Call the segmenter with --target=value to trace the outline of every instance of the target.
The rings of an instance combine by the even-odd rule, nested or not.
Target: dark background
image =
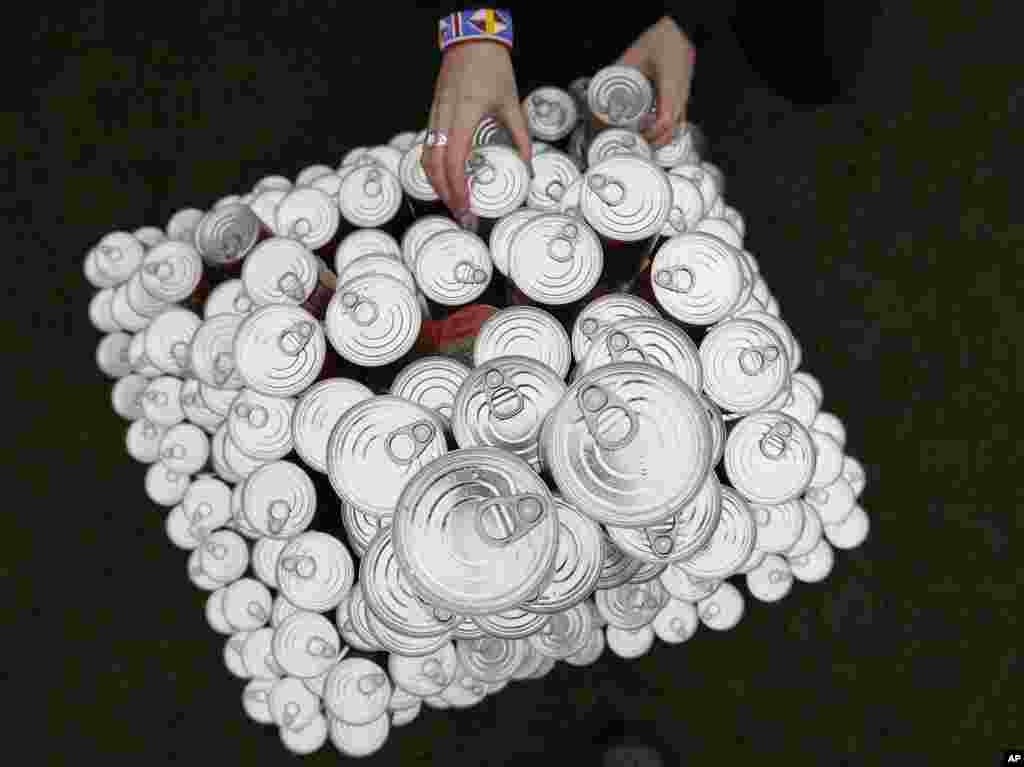
[[[1022,528],[1014,397],[1018,392],[1018,258],[1024,239],[1007,169],[1019,163],[1020,44],[1014,26],[990,4],[884,3],[812,16],[782,7],[735,27],[748,52],[724,22],[700,52],[691,116],[711,138],[709,156],[728,176],[727,199],[746,217],[748,243],[825,392],[824,406],[848,426],[847,448],[866,467],[871,536],[861,549],[840,553],[825,583],[797,586],[779,605],[747,601],[748,614],[735,630],[721,635],[702,629],[692,641],[627,662],[610,655],[585,670],[561,665],[544,680],[516,683],[469,711],[424,711],[366,764],[600,764],[604,749],[626,740],[662,749],[664,764],[901,764],[995,765],[1003,748],[1022,745],[1018,647],[1021,565],[1010,538]],[[205,625],[204,599],[185,576],[186,554],[166,541],[162,513],[143,494],[143,468],[126,457],[123,423],[109,409],[110,382],[97,371],[82,262],[86,250],[108,231],[164,224],[174,211],[245,191],[267,173],[290,176],[311,163],[338,164],[345,150],[424,127],[437,67],[432,18],[375,2],[355,16],[334,5],[246,3],[243,11],[190,4],[85,5],[62,16],[25,3],[35,25],[16,27],[3,134],[13,157],[7,212],[7,298],[2,337],[15,388],[8,395],[5,585],[12,591],[3,614],[8,749],[33,748],[33,762],[284,764],[290,759],[273,730],[248,721],[240,702],[242,684],[221,662],[222,640]],[[545,69],[556,57],[538,51],[541,80],[563,85],[582,72]],[[329,745],[305,764],[337,763]],[[611,15],[593,27],[615,35]],[[792,102],[828,100],[816,109]]]

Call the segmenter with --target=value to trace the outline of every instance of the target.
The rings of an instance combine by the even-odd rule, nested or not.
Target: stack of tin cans
[[[565,89],[541,87],[523,102],[536,143],[532,173],[512,148],[507,130],[490,118],[480,125],[468,166],[473,210],[491,224],[486,236],[464,230],[430,204],[438,199],[420,163],[424,132],[398,134],[386,145],[352,150],[339,166],[306,167],[295,180],[268,176],[246,194],[225,197],[208,210],[182,209],[164,227],[107,234],[86,255],[85,276],[96,289],[89,315],[100,332],[97,365],[113,379],[113,409],[128,422],[127,452],[148,467],[144,484],[151,501],[166,508],[166,535],[188,554],[187,576],[208,594],[207,621],[224,638],[224,663],[247,683],[241,701],[250,718],[277,727],[288,750],[309,754],[329,741],[349,757],[371,754],[422,709],[470,707],[515,681],[544,677],[558,661],[581,667],[596,662],[606,647],[624,659],[646,654],[655,641],[683,644],[700,628],[729,630],[744,616],[742,585],[758,601],[780,601],[795,584],[827,578],[835,552],[864,542],[869,519],[858,501],[866,480],[858,460],[844,453],[845,425],[822,407],[822,385],[801,367],[801,351],[745,242],[743,217],[726,203],[721,172],[702,159],[693,126],[681,125],[669,145],[654,151],[636,130],[653,106],[652,86],[634,69],[613,66]],[[498,282],[526,299],[499,309],[479,328],[469,358],[413,352],[426,318],[476,301]],[[598,294],[611,262],[636,264],[645,256],[650,267],[627,287]],[[595,115],[609,127],[591,136]]]

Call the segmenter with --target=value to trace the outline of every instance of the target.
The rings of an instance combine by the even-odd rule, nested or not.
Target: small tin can
[[[211,465],[217,477],[228,483],[239,483],[244,480],[244,476],[233,468],[228,459],[228,446],[232,443],[228,435],[226,423],[222,423],[213,434],[211,441]],[[236,453],[238,448],[232,448]]]
[[[585,219],[599,234],[612,240],[624,242],[635,242],[646,239],[662,231],[672,208],[673,191],[666,174],[652,162],[631,156],[625,157],[619,156],[607,159],[595,166],[591,166],[584,177],[580,201],[580,208]]]
[[[443,421],[447,429],[451,430],[451,421],[454,411],[454,403],[458,390],[471,372],[470,368],[456,359],[440,355],[431,355],[419,359],[406,366],[396,375],[391,386],[390,393],[395,396],[410,400],[436,413]]]
[[[407,151],[415,141],[418,133],[414,131],[402,131],[395,135],[389,140],[388,145],[393,147],[402,152]]]
[[[113,288],[105,288],[94,293],[89,305],[89,316],[94,328],[101,333],[114,333],[120,331],[121,327],[113,317],[112,304],[115,292]]]
[[[125,299],[133,311],[139,315],[151,319],[172,305],[171,304],[150,294],[145,287],[143,270],[137,270],[127,282],[122,285]]]
[[[394,258],[393,254],[381,253],[372,253],[353,260],[343,272],[337,273],[338,284],[343,286],[348,281],[367,274],[383,274],[391,277],[403,283],[411,291],[415,293],[417,289],[415,279],[402,262]]]
[[[167,468],[180,474],[191,475],[198,473],[206,464],[210,454],[209,439],[200,427],[189,423],[180,423],[168,429],[160,445],[160,462]]]
[[[316,256],[299,241],[281,237],[274,237],[258,244],[244,261],[242,276],[245,292],[257,307],[272,304],[304,305],[314,296],[320,283],[320,265]]]
[[[545,213],[527,221],[514,232],[508,247],[510,276],[518,289],[532,300],[546,305],[564,305],[574,303],[589,294],[599,282],[604,266],[603,250],[599,236],[586,224],[571,216],[560,213]]]
[[[197,251],[204,262],[211,267],[229,270],[237,269],[240,263],[254,246],[262,233],[263,226],[259,217],[247,204],[235,203],[209,211],[200,221],[195,231],[194,242]]]
[[[703,386],[702,362],[697,348],[686,332],[664,319],[647,317],[634,317],[621,320],[605,328],[592,337],[593,341],[585,356],[576,369],[575,375],[580,376],[602,366],[618,362],[641,362],[664,368],[684,382],[695,392],[700,392]]]
[[[642,135],[629,130],[614,128],[607,128],[598,133],[590,142],[586,150],[587,166],[592,167],[610,158],[623,156],[628,157],[638,157],[645,160],[652,160],[653,154],[652,148]]]
[[[665,226],[660,234],[664,237],[672,237],[693,230],[701,230],[700,225],[704,219],[703,199],[697,186],[688,179],[682,176],[668,174],[668,179],[673,191],[672,206]],[[716,234],[712,230],[709,234]]]
[[[391,528],[396,559],[414,590],[431,603],[459,616],[485,616],[511,609],[537,593],[549,581],[557,550],[558,517],[545,482],[522,460],[495,448],[477,448],[455,451],[426,465],[406,484],[398,502]]]
[[[268,175],[259,180],[254,187],[252,191],[257,193],[269,190],[289,191],[292,187],[292,181],[286,177],[279,175]]]
[[[392,146],[386,144],[372,147],[362,156],[372,160],[379,166],[385,168],[398,178],[401,160],[404,150],[400,150]]]
[[[344,653],[337,631],[327,619],[318,613],[307,611],[299,611],[287,618],[275,629],[272,644],[272,653],[276,662],[289,677],[297,677],[294,689],[303,691],[310,699],[310,710],[315,711],[316,696],[306,690],[299,680],[316,676],[335,667]]]
[[[660,318],[656,308],[642,298],[626,293],[612,293],[591,301],[579,313],[574,323],[571,336],[571,342],[573,357],[577,362],[581,361],[592,344],[594,339],[605,328],[621,320],[637,317]]]
[[[447,452],[443,421],[432,411],[406,399],[382,394],[357,403],[344,413],[335,426],[329,439],[326,457],[327,473],[338,497],[362,511],[379,517],[392,514],[402,489],[416,471]]]
[[[565,393],[565,383],[549,366],[535,359],[521,356],[503,356],[478,365],[465,380],[456,395],[452,424],[455,440],[461,448],[484,446],[499,448],[528,463],[536,472],[541,467],[538,442],[545,419]]]
[[[145,490],[148,497],[156,504],[170,508],[181,502],[191,482],[191,478],[187,475],[178,473],[159,463],[153,463],[146,472],[145,479]]]
[[[458,306],[473,302],[485,291],[492,277],[492,262],[486,242],[475,234],[459,229],[438,231],[421,244],[416,262],[415,278],[420,288],[428,299],[445,306]]]
[[[237,194],[230,194],[222,197],[213,203],[212,209],[219,208],[238,203],[242,200],[242,196]]]
[[[757,527],[749,507],[739,494],[726,486],[721,491],[721,514],[713,533],[706,545],[692,557],[678,563],[679,568],[694,578],[709,580],[727,578],[739,572],[752,553],[757,537]]]
[[[715,593],[702,600],[697,606],[699,619],[707,627],[716,631],[723,631],[730,630],[736,626],[742,618],[745,612],[745,604],[742,594],[733,584],[726,581],[721,583]]]
[[[725,321],[711,328],[700,344],[700,357],[704,373],[704,387],[706,395],[723,410],[742,414],[754,412],[772,403],[789,384],[790,366],[785,346],[773,330],[761,323],[744,317]]]
[[[686,163],[692,163],[698,161],[698,155],[696,151],[692,126],[684,123],[675,127],[669,143],[655,150],[653,159],[660,166],[667,169]]]
[[[197,291],[203,279],[203,263],[197,250],[191,244],[170,240],[151,249],[146,255],[140,267],[142,274],[142,285],[153,298],[170,303],[176,303],[188,299]]]
[[[832,438],[838,446],[841,451],[844,447],[846,442],[846,428],[842,421],[835,414],[822,410],[817,413],[810,426],[814,430],[826,434]]]
[[[323,702],[327,713],[334,719],[352,725],[366,725],[387,714],[387,706],[392,694],[392,686],[384,669],[366,658],[346,658],[332,668],[325,683]]]
[[[237,397],[240,391],[232,389],[222,389],[200,382],[200,386],[199,391],[202,402],[205,406],[218,415],[223,417],[227,416],[234,401]]]
[[[132,422],[126,433],[126,448],[129,456],[138,462],[148,464],[155,463],[159,457],[159,445],[167,429],[142,416]]]
[[[659,611],[668,603],[669,595],[658,578],[642,584],[629,583],[609,589],[598,589],[595,594],[595,601],[598,611],[609,627],[630,631],[636,631],[650,625]]]
[[[338,205],[323,191],[311,187],[294,188],[278,204],[275,211],[276,221],[275,232],[280,236],[295,239],[312,252],[329,242],[338,231],[340,223],[340,213]]]
[[[432,215],[419,218],[406,229],[400,247],[401,259],[411,274],[415,272],[415,267],[420,248],[429,237],[441,231],[458,229],[456,222],[446,216]]]
[[[524,641],[516,639],[505,639],[494,636],[486,636],[478,639],[458,641],[455,646],[460,662],[473,678],[491,684],[508,680],[524,661],[527,653]]]
[[[105,335],[99,342],[96,352],[96,360],[98,368],[109,378],[122,378],[129,375],[133,372],[129,350],[133,337],[127,333],[116,332]]]
[[[355,163],[366,154],[369,148],[361,146],[352,148],[343,156],[340,167],[344,167]]]
[[[581,172],[585,171],[587,164],[587,156],[586,152],[588,140],[588,135],[586,124],[581,122],[576,127],[571,134],[566,147],[566,152],[574,162],[576,166]]]
[[[547,142],[557,142],[569,135],[578,122],[579,112],[575,101],[571,94],[560,88],[547,86],[535,89],[524,99],[522,104],[531,136]]]
[[[315,164],[303,168],[296,177],[294,183],[294,187],[309,186],[317,179],[327,174],[333,174],[336,170],[332,167],[321,164]]]
[[[310,313],[300,307],[281,304],[272,304],[258,309],[240,322],[233,340],[234,371],[242,384],[258,392],[275,397],[293,397],[305,390],[314,382],[324,366],[326,355],[326,340],[322,326]]]
[[[531,209],[547,212],[557,212],[561,202],[572,183],[581,178],[581,173],[575,161],[569,155],[554,149],[548,149],[539,155],[535,155],[532,161],[534,175],[530,182],[526,205]]]
[[[564,497],[597,522],[624,527],[643,527],[658,523],[691,501],[703,485],[710,468],[712,442],[706,413],[695,391],[670,372],[646,363],[620,362],[593,370],[573,383],[545,421],[540,441],[542,459]]]
[[[251,474],[246,481],[243,502],[244,515],[248,522],[265,537],[280,539],[289,539],[305,531],[309,526],[316,511],[316,489],[307,473],[294,463],[283,461],[274,461],[264,465]]]
[[[229,436],[239,450],[254,459],[265,461],[275,461],[289,454],[293,448],[291,421],[295,403],[291,398],[266,395],[250,389],[242,389],[235,399],[227,418]]]
[[[651,625],[658,639],[665,643],[675,645],[688,641],[695,633],[700,624],[696,609],[693,604],[672,598],[658,614]]]
[[[277,539],[262,537],[255,542],[252,548],[251,562],[254,574],[266,585],[272,589],[277,589],[277,565],[282,551],[288,546],[290,539]],[[244,482],[236,486],[232,496],[239,494],[239,487],[244,495]],[[244,519],[244,506],[240,510]],[[236,522],[240,516],[235,515]],[[278,599],[282,598],[279,594]]]
[[[758,311],[750,311],[740,315],[742,319],[751,320],[758,322],[772,330],[786,349],[790,370],[794,372],[794,376],[798,376],[798,370],[802,361],[802,351],[788,324],[779,318],[766,312]],[[820,404],[820,396],[816,398],[816,402]],[[794,383],[799,379],[794,378]]]
[[[543,211],[531,208],[521,208],[501,218],[493,227],[489,236],[490,254],[493,265],[504,277],[509,275],[509,248],[511,241],[519,227],[535,217],[541,215]]]
[[[814,445],[806,428],[792,417],[776,411],[759,411],[746,416],[739,420],[727,438],[724,455],[725,470],[730,482],[735,489],[751,502],[765,504],[781,504],[798,497],[806,490],[814,473],[815,463]]]
[[[754,598],[763,602],[777,602],[788,594],[792,589],[794,580],[788,562],[782,557],[775,555],[767,555],[759,565],[746,573],[746,583],[749,591]]]
[[[733,224],[724,218],[705,217],[692,227],[697,230],[717,237],[738,250],[743,250],[743,238]],[[680,176],[672,175],[673,183],[687,182],[688,187],[694,184]]]
[[[745,222],[741,214],[734,208],[726,204],[724,208],[722,217],[729,221],[736,229],[739,233],[741,237],[745,237]]]
[[[359,229],[346,236],[339,244],[335,253],[334,260],[335,274],[341,275],[353,261],[367,255],[383,253],[390,255],[399,260],[404,260],[405,251],[403,246],[399,244],[393,236],[384,231],[377,229]],[[451,222],[454,229],[455,224]]]
[[[111,304],[111,312],[115,322],[124,330],[133,333],[138,333],[149,325],[151,318],[140,314],[133,309],[127,298],[128,283],[122,283],[114,289],[114,294]]]
[[[700,165],[690,162],[686,162],[668,169],[669,174],[681,175],[696,184],[700,190],[704,204],[705,215],[717,215],[719,206],[721,206],[721,193],[717,176]]]
[[[757,527],[756,540],[756,548],[769,554],[783,554],[790,550],[800,540],[805,523],[805,505],[799,499],[795,499],[778,505],[750,504],[750,510]]]
[[[246,384],[239,375],[235,364],[234,345],[235,336],[244,319],[240,314],[220,314],[205,320],[192,336],[188,355],[192,374],[201,381],[215,387],[225,389],[240,389]]]
[[[295,537],[282,551],[278,559],[276,576],[280,593],[293,604],[301,609],[324,612],[335,608],[349,592],[355,580],[355,565],[351,555],[341,542],[333,536],[322,532],[307,531]]]
[[[816,510],[824,525],[840,525],[853,510],[856,504],[856,496],[850,483],[844,477],[840,477],[831,484],[825,487],[809,487],[804,497],[805,502]]]
[[[398,213],[403,201],[403,187],[397,176],[388,168],[381,165],[369,165],[357,168],[345,177],[338,196],[338,204],[341,214],[347,222],[353,226],[366,228],[383,226],[393,220]]]
[[[169,219],[165,229],[168,239],[192,244],[194,241],[194,233],[205,213],[201,210],[194,208],[186,208],[178,211]]]
[[[862,465],[857,459],[849,455],[844,455],[842,471],[842,475],[850,484],[854,491],[855,496],[859,497],[862,493],[866,486],[866,474]]]
[[[150,380],[138,374],[129,374],[117,380],[112,388],[111,401],[114,412],[125,420],[133,421],[144,416],[141,395],[148,386]]]
[[[673,563],[668,566],[658,578],[661,582],[673,599],[691,603],[695,603],[715,592],[722,580],[696,578],[690,575],[682,569],[679,563]]]
[[[165,428],[173,427],[184,420],[184,412],[180,403],[180,393],[183,385],[181,379],[165,375],[151,380],[149,385],[142,395],[142,404],[145,416],[149,420],[156,424]]]
[[[245,292],[244,284],[241,279],[231,279],[222,283],[212,290],[204,306],[204,318],[208,319],[223,314],[228,314],[243,317],[253,310],[254,304]]]
[[[309,467],[321,473],[327,473],[326,459],[327,447],[332,429],[344,412],[354,405],[373,396],[373,392],[363,384],[347,378],[330,378],[312,386],[299,399],[293,412],[291,426],[295,450]]]
[[[368,274],[349,281],[332,298],[326,311],[325,322],[326,335],[332,346],[344,359],[363,367],[377,367],[389,364],[401,358],[414,347],[421,327],[422,313],[416,297],[403,283],[388,275]]]
[[[834,565],[834,551],[827,538],[822,538],[811,552],[798,557],[788,558],[793,577],[805,583],[813,583],[820,582],[827,578]]]
[[[512,134],[502,122],[494,115],[485,115],[480,121],[475,129],[471,139],[471,147],[476,148],[494,146],[513,147],[515,143]]]
[[[319,177],[312,182],[310,186],[319,190],[324,193],[336,204],[338,203],[344,177],[340,174],[332,171],[332,172]]]
[[[557,374],[559,378],[564,379],[571,363],[571,354],[569,337],[561,323],[549,313],[539,308],[528,306],[519,306],[500,310],[483,323],[476,338],[473,353],[474,365],[478,367],[499,357],[518,356],[531,358],[544,364]]]
[[[161,228],[150,226],[144,226],[132,232],[132,236],[141,242],[147,249],[153,247],[168,238],[165,233]]]
[[[259,219],[262,236],[274,236],[278,234],[276,212],[281,200],[288,196],[290,189],[264,189],[257,194],[249,204],[249,208]]]
[[[436,202],[440,199],[429,178],[422,164],[422,155],[424,147],[422,143],[416,143],[403,155],[399,170],[399,180],[405,193],[411,198],[422,203]]]
[[[134,334],[131,338],[131,342],[128,347],[129,361],[134,372],[146,378],[154,378],[162,375],[162,371],[153,364],[146,355],[145,348],[146,331],[142,330]]]
[[[489,145],[473,149],[466,161],[466,170],[469,177],[469,201],[471,211],[478,216],[489,219],[499,219],[523,205],[530,191],[530,171],[516,150],[505,146]]]
[[[105,235],[86,257],[92,259],[95,269],[94,274],[100,277],[101,283],[95,286],[100,288],[116,286],[127,281],[143,261],[146,249],[142,242],[128,232],[116,231]]]
[[[745,280],[739,252],[720,239],[706,233],[689,232],[671,238],[659,247],[652,264],[651,283],[656,300],[665,311],[677,320],[687,325],[704,326],[713,325],[726,317],[738,306],[743,293]]]
[[[225,437],[218,440],[218,435],[214,434],[214,439],[211,444],[211,458],[216,458],[215,470],[224,481],[233,482],[239,482],[249,477],[257,470],[268,464],[270,461],[253,457],[245,453],[239,448],[231,437],[229,426],[224,423]],[[216,446],[216,450],[212,449]]]
[[[613,65],[600,70],[590,79],[587,89],[587,100],[590,113],[602,121],[611,125],[635,129],[639,126],[640,121],[650,110],[654,102],[654,90],[652,84],[640,70],[634,67]]]
[[[832,547],[842,550],[849,550],[860,546],[866,539],[870,530],[870,520],[865,510],[859,505],[838,524],[831,524],[824,527],[824,535]]]
[[[202,325],[202,320],[194,312],[180,308],[173,308],[165,311],[156,317],[146,329],[145,342],[145,353],[148,361],[168,375],[183,376],[191,370],[190,361],[190,345],[193,338]]]

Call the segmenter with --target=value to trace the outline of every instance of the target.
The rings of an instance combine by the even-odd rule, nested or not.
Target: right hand
[[[458,221],[465,226],[474,227],[475,219],[469,211],[469,191],[464,164],[472,149],[472,135],[485,115],[493,115],[510,131],[521,157],[529,167],[531,156],[531,140],[518,93],[510,54],[503,44],[487,40],[478,40],[455,44],[444,51],[428,127],[445,133],[449,138],[446,146],[423,146],[422,165],[436,192]]]

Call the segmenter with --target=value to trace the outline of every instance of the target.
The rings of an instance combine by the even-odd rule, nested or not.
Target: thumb
[[[511,101],[502,108],[500,116],[502,121],[512,135],[515,144],[521,158],[526,164],[532,179],[533,173],[532,162],[532,141],[524,112],[521,105],[518,101]]]

